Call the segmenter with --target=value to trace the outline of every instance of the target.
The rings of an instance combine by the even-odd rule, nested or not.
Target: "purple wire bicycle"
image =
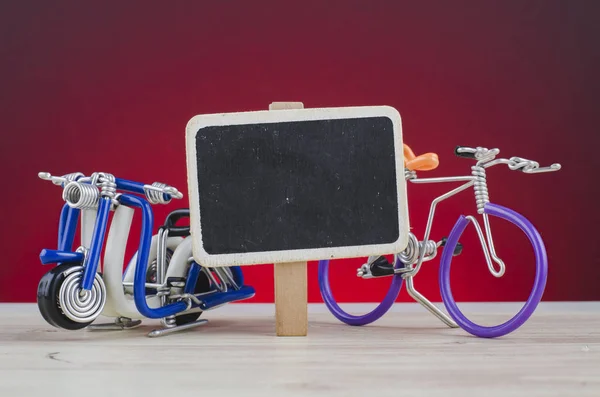
[[[471,175],[467,176],[432,178],[417,178],[416,171],[436,169],[438,162],[437,155],[430,153],[415,157],[408,146],[404,145],[405,169],[405,180],[417,184],[451,182],[464,182],[462,185],[434,199],[431,205],[423,241],[419,241],[413,233],[409,233],[408,246],[400,253],[394,255],[394,264],[390,264],[384,256],[369,257],[366,263],[358,269],[357,276],[367,278],[391,276],[392,280],[386,295],[380,304],[371,312],[361,315],[353,315],[342,310],[335,300],[329,283],[329,260],[319,261],[318,274],[321,294],[326,305],[335,317],[348,325],[364,325],[374,322],[386,313],[395,301],[405,280],[409,295],[450,327],[455,328],[459,326],[471,334],[480,337],[491,338],[503,336],[519,328],[532,314],[541,300],[547,280],[547,257],[545,247],[540,235],[533,225],[523,216],[512,210],[490,202],[486,177],[486,169],[495,165],[504,164],[511,170],[519,171],[530,174],[556,171],[561,168],[560,163],[541,168],[537,162],[514,156],[509,159],[495,158],[499,153],[499,149],[456,147],[455,154],[460,157],[476,160],[476,164],[471,167]],[[470,221],[475,226],[485,257],[489,271],[496,277],[502,277],[505,271],[505,264],[497,255],[494,246],[489,219],[490,215],[506,220],[520,228],[528,238],[534,249],[536,268],[534,285],[526,302],[519,312],[506,322],[495,326],[483,326],[470,321],[460,310],[453,296],[450,284],[450,270],[453,257],[460,254],[462,249],[459,239]],[[485,236],[477,219],[473,216],[460,216],[448,237],[438,242],[429,239],[436,207],[438,203],[470,187],[474,188],[478,215],[482,215],[485,232]],[[415,289],[413,278],[419,271],[423,263],[436,258],[439,247],[444,247],[440,259],[439,282],[443,301],[449,316],[434,305]]]

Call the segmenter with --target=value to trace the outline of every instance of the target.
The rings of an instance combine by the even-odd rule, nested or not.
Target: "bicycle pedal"
[[[458,242],[454,250],[453,255],[453,256],[457,256],[461,254],[463,249],[463,245],[459,242]]]
[[[461,254],[463,249],[463,245],[459,242],[457,242],[457,244],[454,249],[453,254],[453,256],[457,256]],[[447,237],[443,237],[441,241],[441,246],[445,246],[447,242]]]
[[[394,269],[393,264],[389,263],[389,261],[383,256],[381,256],[375,260],[369,266],[371,273],[375,277],[388,276],[394,274]]]

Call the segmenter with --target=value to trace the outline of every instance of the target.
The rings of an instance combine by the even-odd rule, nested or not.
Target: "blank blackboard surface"
[[[404,248],[408,227],[402,162],[398,114],[386,107],[350,108],[285,110],[198,116],[188,124],[188,178],[195,259],[204,264],[219,265],[269,263],[332,258],[396,252]],[[397,251],[381,251],[393,248]]]

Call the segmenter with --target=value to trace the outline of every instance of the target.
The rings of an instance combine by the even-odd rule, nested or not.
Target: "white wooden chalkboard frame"
[[[402,252],[408,244],[409,224],[406,187],[404,172],[402,128],[401,117],[397,110],[389,106],[359,106],[357,107],[314,108],[255,111],[198,115],[193,117],[186,126],[186,150],[191,232],[193,239],[193,256],[195,261],[204,266],[213,267],[284,263],[315,260],[366,257],[373,255],[381,255]],[[394,243],[343,247],[335,247],[263,252],[237,253],[213,255],[208,254],[203,248],[198,185],[196,142],[196,135],[200,128],[216,126],[273,123],[281,122],[341,119],[363,117],[387,117],[392,121],[394,138],[397,187],[399,238]]]

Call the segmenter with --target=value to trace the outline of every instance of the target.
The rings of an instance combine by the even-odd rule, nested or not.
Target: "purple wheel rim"
[[[356,326],[366,325],[375,321],[385,314],[391,308],[399,294],[401,289],[403,280],[400,274],[396,274],[392,277],[392,281],[386,295],[380,304],[369,313],[362,315],[353,315],[342,310],[335,300],[330,286],[329,277],[329,260],[321,260],[318,265],[318,278],[321,295],[325,304],[333,315],[341,321],[349,325]],[[395,269],[403,266],[399,259],[396,259]]]
[[[529,297],[525,304],[514,317],[502,324],[490,327],[477,325],[468,319],[459,309],[452,295],[450,284],[450,270],[453,252],[458,240],[469,222],[467,218],[461,216],[455,225],[448,239],[441,258],[439,280],[443,302],[450,315],[458,325],[471,334],[479,337],[492,338],[505,335],[519,328],[533,313],[541,299],[545,288],[547,277],[547,257],[545,247],[540,235],[531,223],[525,217],[512,210],[495,204],[487,203],[484,208],[485,213],[507,220],[518,226],[527,236],[532,244],[534,249],[536,264],[536,274],[534,284]]]

